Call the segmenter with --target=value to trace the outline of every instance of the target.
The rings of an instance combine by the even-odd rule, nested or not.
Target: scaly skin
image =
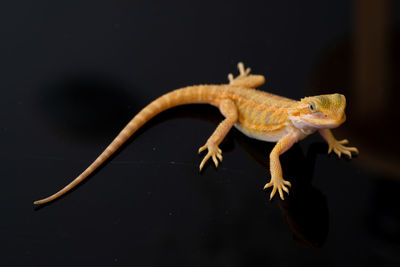
[[[234,79],[232,74],[228,74],[229,84],[217,85],[206,85],[190,86],[172,91],[160,97],[145,107],[134,117],[91,165],[68,185],[56,193],[44,199],[33,202],[37,205],[46,203],[56,199],[69,191],[80,183],[102,164],[129,138],[142,126],[153,117],[168,109],[179,105],[190,104],[210,104],[218,107],[225,118],[206,142],[204,146],[200,147],[199,153],[207,149],[207,153],[200,165],[200,171],[211,157],[216,167],[222,159],[222,152],[218,146],[230,130],[234,126],[249,137],[277,143],[270,154],[270,166],[271,178],[264,188],[272,187],[270,199],[278,192],[281,198],[284,199],[284,192],[289,193],[290,182],[283,179],[282,171],[279,156],[286,151],[295,143],[317,130],[329,145],[329,154],[332,150],[340,157],[342,153],[350,157],[354,153],[359,153],[356,147],[346,147],[347,140],[337,141],[329,129],[337,127],[345,121],[344,109],[346,105],[345,96],[336,94],[307,97],[297,101],[254,89],[266,82],[263,75],[250,75],[250,68],[245,69],[243,63],[238,63],[240,75]]]

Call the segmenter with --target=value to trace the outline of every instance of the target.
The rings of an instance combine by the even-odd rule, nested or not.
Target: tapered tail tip
[[[33,205],[40,205],[42,203],[39,201],[35,201],[34,200]]]
[[[39,205],[44,204],[50,201],[46,199],[42,199],[40,200],[34,201],[33,204],[35,205]]]

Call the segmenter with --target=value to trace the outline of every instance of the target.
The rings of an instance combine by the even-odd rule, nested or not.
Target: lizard
[[[91,174],[108,159],[115,152],[143,125],[159,113],[176,106],[188,104],[209,104],[218,108],[224,117],[223,121],[220,123],[204,145],[199,148],[198,153],[208,150],[199,167],[200,172],[207,161],[211,158],[217,168],[223,157],[219,145],[231,129],[235,127],[241,132],[249,137],[264,141],[276,143],[269,156],[271,177],[269,182],[265,184],[264,189],[272,187],[270,199],[278,192],[281,199],[284,200],[284,191],[288,194],[291,183],[283,178],[282,168],[280,163],[279,156],[288,150],[292,145],[317,131],[329,145],[328,154],[334,151],[340,158],[343,153],[351,158],[353,153],[358,153],[358,149],[354,147],[347,147],[348,139],[339,141],[335,138],[330,129],[340,126],[347,119],[345,114],[346,100],[344,95],[335,93],[302,98],[298,101],[255,89],[265,83],[265,77],[261,75],[250,74],[251,68],[245,68],[243,62],[238,62],[239,75],[235,78],[231,72],[228,76],[229,84],[210,84],[189,86],[171,91],[161,96],[143,108],[138,114],[134,116],[109,145],[105,149],[82,173],[66,186],[54,194],[46,198],[34,202],[35,206],[55,200],[69,191],[80,183]]]

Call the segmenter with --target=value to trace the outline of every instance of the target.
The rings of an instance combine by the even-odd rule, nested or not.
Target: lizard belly
[[[256,131],[248,129],[237,123],[236,125],[235,123],[235,127],[244,134],[249,137],[260,140],[270,142],[275,142],[279,141],[282,137],[286,136],[292,129],[290,126],[286,125],[278,129],[270,131]]]

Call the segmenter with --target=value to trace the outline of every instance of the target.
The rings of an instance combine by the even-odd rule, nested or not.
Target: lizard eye
[[[316,112],[317,110],[317,108],[314,102],[310,102],[309,107],[311,112]]]

